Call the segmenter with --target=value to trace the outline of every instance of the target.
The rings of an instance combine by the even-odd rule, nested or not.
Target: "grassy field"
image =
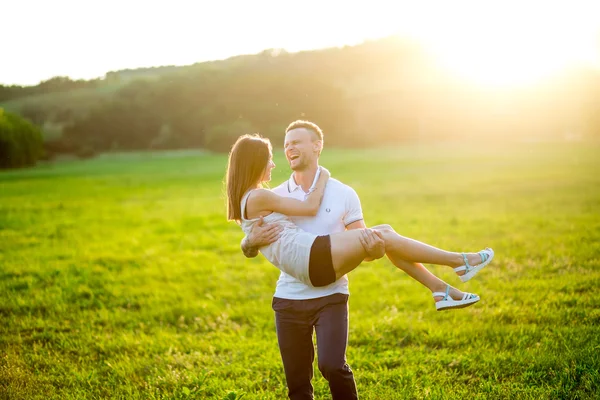
[[[41,165],[32,169],[0,173],[0,399],[58,398],[149,398],[282,399],[287,394],[277,345],[271,299],[279,271],[261,257],[246,260],[238,249],[243,232],[234,224],[225,221],[222,181],[227,157],[190,152],[105,156],[90,160]],[[440,399],[597,399],[600,384],[600,144],[535,144],[481,146],[458,144],[414,145],[405,147],[365,150],[326,149],[321,159],[335,177],[354,187],[360,196],[367,224],[390,223],[402,234],[454,251],[474,251],[489,245],[496,250],[496,260],[473,280],[463,285],[448,267],[429,266],[436,274],[457,287],[481,294],[482,302],[459,311],[436,312],[429,292],[383,259],[367,264],[350,274],[350,331],[348,360],[355,373],[361,399],[435,398]],[[273,181],[279,183],[290,175],[281,153],[277,154]],[[327,384],[314,365],[316,399],[328,398]]]

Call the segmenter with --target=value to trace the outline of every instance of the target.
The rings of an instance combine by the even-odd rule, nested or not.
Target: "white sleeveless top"
[[[261,253],[275,266],[285,273],[294,277],[309,286],[312,286],[309,276],[309,260],[311,247],[317,235],[305,231],[301,229],[285,215],[280,213],[273,212],[263,218],[264,222],[269,224],[274,223],[283,227],[283,231],[279,239],[271,244],[260,248]],[[258,222],[260,218],[256,218],[248,220],[245,217],[246,202],[253,188],[243,196],[241,203],[241,228],[247,236],[250,233],[254,224]]]

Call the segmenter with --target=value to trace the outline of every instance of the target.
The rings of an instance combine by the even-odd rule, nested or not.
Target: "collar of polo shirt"
[[[288,181],[288,191],[289,193],[293,192],[298,189],[302,190],[301,186],[297,184],[294,178],[294,173],[292,173],[289,180]],[[307,194],[310,194],[314,189],[316,183],[320,175],[321,170],[322,169],[318,168],[315,177]]]

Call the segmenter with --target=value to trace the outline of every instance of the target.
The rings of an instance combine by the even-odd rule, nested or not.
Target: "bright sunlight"
[[[600,3],[581,3],[513,2],[494,3],[485,2],[453,2],[441,7],[434,16],[430,14],[428,24],[415,23],[412,27],[413,32],[441,62],[450,71],[472,83],[497,86],[512,86],[534,83],[568,68],[582,65],[599,67],[600,36],[597,17],[600,13]]]
[[[51,4],[35,0],[24,0],[8,4],[7,15],[28,15],[37,30],[21,30],[19,18],[7,19],[0,28],[0,35],[8,37],[20,31],[18,40],[7,41],[8,50],[21,55],[0,66],[6,83],[34,83],[59,75],[88,79],[104,75],[108,71],[165,65],[181,65],[244,54],[256,53],[268,48],[281,48],[292,51],[357,44],[365,40],[392,35],[411,36],[424,44],[450,71],[475,83],[498,85],[524,84],[547,77],[563,68],[582,63],[600,65],[598,59],[600,15],[600,2],[587,0],[543,2],[539,1],[452,1],[390,2],[375,0],[354,3],[308,0],[299,4],[269,0],[259,0],[250,3],[228,0],[208,5],[180,0],[172,0],[167,8],[163,2],[128,1],[124,3],[108,0],[97,6],[91,19],[73,19],[66,10],[76,13],[83,12],[81,4],[73,0],[59,0]]]

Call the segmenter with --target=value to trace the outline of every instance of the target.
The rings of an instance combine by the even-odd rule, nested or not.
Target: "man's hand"
[[[385,255],[385,242],[381,233],[377,231],[372,229],[367,228],[362,230],[359,239],[368,256],[364,261],[370,261],[381,258]]]
[[[257,257],[258,253],[258,249],[263,246],[270,244],[278,240],[283,229],[279,224],[265,224],[263,219],[261,216],[260,219],[253,227],[251,231],[241,242],[241,248],[245,256],[249,258]]]

